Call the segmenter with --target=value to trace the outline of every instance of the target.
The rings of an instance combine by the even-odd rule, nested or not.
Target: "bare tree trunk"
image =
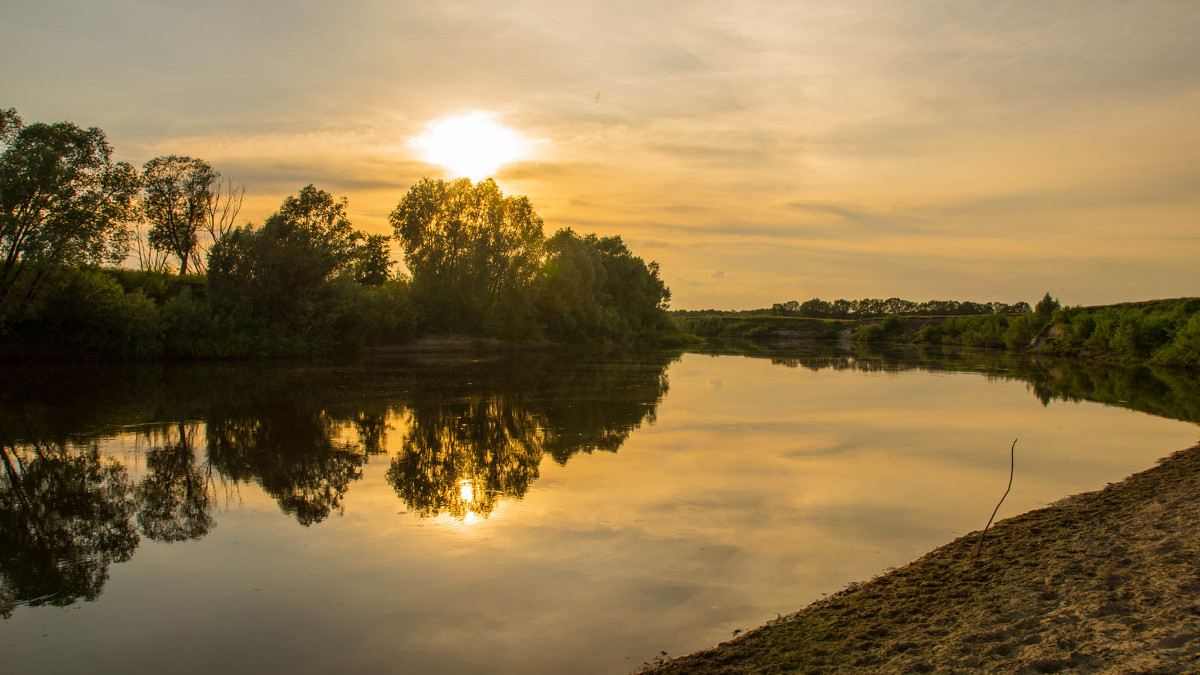
[[[204,226],[206,237],[202,237],[197,249],[194,268],[199,272],[205,271],[207,260],[213,245],[234,228],[244,200],[245,185],[235,186],[230,178],[221,183],[217,183],[212,191],[206,210],[207,217]]]

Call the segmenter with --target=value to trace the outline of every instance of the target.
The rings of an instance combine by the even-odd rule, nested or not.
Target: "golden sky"
[[[479,110],[530,140],[528,157],[500,168],[494,177],[506,193],[528,195],[548,228],[622,235],[637,255],[660,262],[676,308],[753,308],[793,299],[884,297],[1035,302],[1047,289],[1069,305],[1200,294],[1200,4],[1194,0],[1137,2],[812,0],[742,2],[678,1],[390,2],[382,0],[298,1],[6,0],[0,8],[0,107],[15,107],[27,122],[67,120],[104,129],[119,158],[139,165],[155,155],[176,153],[202,157],[248,190],[244,218],[257,222],[307,182],[349,199],[356,226],[390,234],[386,215],[421,176],[453,177],[425,159],[413,141],[438,119]]]

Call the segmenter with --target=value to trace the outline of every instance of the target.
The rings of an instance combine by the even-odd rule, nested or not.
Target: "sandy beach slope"
[[[949,543],[902,568],[850,588],[714,648],[653,666],[648,673],[1200,673],[1200,445],[1164,458],[1159,465],[1095,492],[1081,494],[991,526],[977,559],[978,532]]]

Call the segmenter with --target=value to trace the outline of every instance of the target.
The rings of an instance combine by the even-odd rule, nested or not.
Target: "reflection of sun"
[[[473,501],[474,495],[474,490],[473,486],[469,480],[462,480],[460,483],[460,496],[463,502],[469,503]]]
[[[425,160],[445,167],[455,174],[477,180],[489,177],[501,166],[524,158],[528,153],[528,143],[521,134],[494,121],[491,114],[484,112],[473,112],[467,114],[443,118],[432,123],[423,134],[413,141],[413,145],[422,151]]]

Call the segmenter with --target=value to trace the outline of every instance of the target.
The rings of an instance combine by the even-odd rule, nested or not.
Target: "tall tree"
[[[149,221],[148,242],[151,248],[174,255],[179,262],[179,274],[187,274],[189,263],[199,266],[199,234],[210,221],[210,210],[220,174],[206,161],[194,158],[171,155],[152,158],[143,167],[142,180],[144,188],[142,207],[145,218]]]
[[[268,217],[260,228],[242,227],[230,231],[215,244],[210,255],[208,272],[210,293],[217,302],[226,306],[249,304],[249,311],[275,319],[285,318],[304,305],[310,305],[328,282],[343,276],[365,284],[382,283],[391,263],[387,258],[386,240],[379,236],[371,237],[354,228],[347,216],[347,199],[336,200],[329,193],[308,184],[297,195],[286,198],[277,212]]]
[[[15,109],[0,111],[0,244],[0,301],[6,301],[20,281],[24,285],[25,299],[31,297],[50,266],[65,264],[85,265],[123,260],[128,248],[128,225],[133,215],[133,203],[139,184],[136,170],[130,164],[112,161],[112,152],[103,132],[96,128],[82,129],[69,122],[23,124]]]
[[[505,197],[494,181],[489,179],[474,184],[466,178],[450,182],[425,178],[413,186],[390,215],[396,238],[402,243],[406,264],[413,277],[414,290],[430,319],[443,324],[435,327],[462,330],[478,329],[480,318],[495,306],[505,304],[506,297],[525,295],[540,269],[543,240],[542,221],[526,197]]]

